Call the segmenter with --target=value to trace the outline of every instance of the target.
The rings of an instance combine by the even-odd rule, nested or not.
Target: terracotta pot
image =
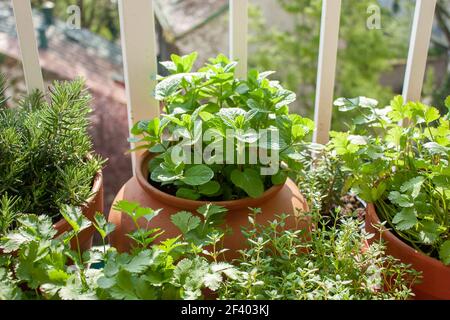
[[[228,209],[225,224],[232,229],[232,234],[224,237],[224,247],[230,249],[226,256],[230,259],[239,256],[235,251],[246,247],[246,240],[241,231],[241,227],[248,225],[248,218],[249,208],[262,208],[262,213],[257,216],[257,223],[264,223],[275,219],[275,215],[284,213],[289,215],[287,222],[287,228],[301,228],[309,231],[311,223],[309,218],[305,217],[302,213],[309,210],[306,202],[293,181],[289,179],[285,184],[271,187],[260,198],[248,198],[237,200],[212,202]],[[208,202],[183,199],[163,192],[153,186],[147,181],[148,173],[147,165],[152,156],[148,152],[138,157],[135,177],[131,178],[120,190],[113,202],[124,200],[139,202],[141,206],[156,209],[163,209],[161,213],[151,221],[147,228],[154,228],[158,227],[165,231],[158,241],[177,236],[181,233],[170,220],[171,215],[180,211],[186,210],[196,214],[195,210]],[[116,228],[110,237],[110,243],[120,251],[129,251],[132,245],[132,240],[125,235],[136,229],[133,222],[127,215],[112,209],[109,215],[109,221],[115,224]],[[145,229],[147,223],[143,218],[138,224]],[[294,213],[300,218],[295,219]]]
[[[445,265],[441,262],[418,251],[408,245],[391,232],[385,228],[381,236],[386,242],[387,248],[387,253],[407,264],[411,264],[414,269],[422,272],[422,277],[421,282],[413,287],[413,291],[419,300],[441,299],[450,300],[450,267]],[[380,221],[373,204],[368,204],[366,218],[366,230],[376,235],[372,240],[376,239],[380,239],[380,233],[374,226],[379,225]]]
[[[94,194],[87,200],[85,205],[81,207],[83,215],[93,222],[96,211],[97,212],[103,213],[103,180],[102,171],[100,170],[96,175],[94,179],[93,186],[92,190]],[[90,227],[82,231],[78,236],[80,247],[82,251],[89,250],[92,246],[93,237],[95,230],[94,226],[90,226]],[[63,218],[53,225],[58,232],[56,236],[62,235],[61,234],[72,229],[68,222]],[[77,244],[75,238],[71,242],[72,249],[77,249]]]

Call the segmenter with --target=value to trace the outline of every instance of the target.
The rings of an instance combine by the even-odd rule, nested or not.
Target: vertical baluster
[[[229,30],[230,38],[230,58],[234,60],[238,60],[239,64],[236,68],[236,76],[239,78],[246,78],[247,72],[248,50],[247,36],[248,32],[248,0],[230,0],[230,26]]]
[[[323,0],[322,9],[319,56],[316,91],[315,108],[315,119],[316,129],[314,133],[313,142],[326,144],[329,139],[329,132],[331,124],[336,66],[339,32],[341,0]]]
[[[39,61],[39,53],[37,47],[35,32],[33,24],[31,4],[29,0],[12,0],[12,3],[15,17],[18,39],[21,53],[24,75],[28,93],[38,89],[44,92],[44,84]]]
[[[133,124],[140,120],[153,118],[159,115],[159,105],[158,101],[154,99],[153,94],[156,84],[157,66],[156,41],[153,4],[152,0],[119,0],[119,9],[121,36],[125,80],[128,110],[129,127],[131,128]],[[135,160],[136,154],[132,153],[133,173],[135,168]],[[132,142],[131,147],[136,147]]]
[[[428,52],[432,29],[434,13],[435,12],[436,0],[417,0],[416,4],[411,36],[407,65],[405,75],[403,91],[403,96],[405,101],[417,101],[421,99],[422,88],[423,84],[426,67]]]

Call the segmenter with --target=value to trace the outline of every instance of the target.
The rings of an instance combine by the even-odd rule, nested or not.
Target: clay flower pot
[[[227,258],[233,258],[239,256],[235,251],[246,247],[246,240],[241,231],[241,227],[248,225],[249,208],[261,208],[262,212],[257,217],[257,223],[263,223],[275,219],[275,215],[284,213],[290,216],[286,222],[288,228],[300,228],[309,230],[311,224],[310,219],[301,214],[308,211],[307,203],[292,180],[287,180],[286,184],[270,187],[260,198],[248,198],[237,200],[212,202],[228,209],[225,223],[232,231],[231,235],[225,236],[224,247],[230,249]],[[141,206],[156,209],[163,209],[161,213],[151,221],[147,228],[160,228],[165,231],[158,241],[178,236],[180,232],[170,220],[171,215],[180,211],[186,210],[196,214],[196,209],[207,203],[203,201],[195,201],[176,197],[161,191],[150,184],[147,179],[148,175],[147,165],[152,156],[147,152],[137,158],[136,173],[119,191],[114,201],[125,200],[138,202]],[[116,225],[116,229],[110,236],[110,243],[121,252],[129,251],[132,245],[132,240],[126,235],[134,230],[135,226],[132,221],[127,215],[112,209],[109,214],[109,221]],[[147,222],[143,219],[138,223],[142,228],[146,227]],[[295,214],[298,218],[296,223]]]
[[[421,282],[413,287],[413,291],[416,295],[416,299],[424,300],[433,299],[450,299],[450,267],[445,265],[441,262],[418,251],[408,245],[388,230],[385,228],[381,235],[381,238],[386,241],[387,249],[387,254],[391,255],[399,259],[404,263],[411,264],[414,269],[422,272],[422,277]],[[376,235],[373,239],[379,239],[380,235],[379,231],[374,226],[380,225],[380,221],[373,204],[368,204],[367,209],[365,226],[367,231]]]
[[[85,205],[81,208],[84,216],[93,222],[95,213],[98,212],[103,213],[103,180],[102,171],[100,170],[96,175],[93,182],[93,188],[92,186],[93,195],[87,200]],[[92,246],[93,237],[95,230],[94,226],[91,225],[90,227],[82,231],[78,236],[80,247],[82,251],[89,250]],[[56,236],[57,237],[63,233],[72,229],[68,222],[63,218],[55,223],[54,227],[58,232]],[[74,238],[71,242],[72,249],[76,249],[77,245]]]

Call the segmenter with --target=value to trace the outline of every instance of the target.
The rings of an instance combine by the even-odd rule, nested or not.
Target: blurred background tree
[[[411,11],[414,5],[409,1],[400,1],[404,14],[398,16],[391,8],[381,7],[381,29],[367,29],[366,22],[369,16],[366,9],[375,1],[367,0],[342,1],[342,8],[336,79],[335,96],[355,96],[362,95],[376,97],[382,103],[386,103],[393,93],[391,88],[381,85],[379,79],[381,74],[391,68],[392,62],[407,55]],[[298,94],[298,98],[296,108],[298,112],[311,117],[313,113],[320,34],[320,23],[322,4],[322,0],[278,0],[279,5],[292,17],[293,26],[287,30],[282,30],[268,26],[260,11],[257,7],[253,7],[251,11],[253,23],[251,27],[254,52],[250,56],[250,65],[264,69],[277,70],[276,77],[285,82],[287,86]]]

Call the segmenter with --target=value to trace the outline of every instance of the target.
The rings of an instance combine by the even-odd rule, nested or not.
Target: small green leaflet
[[[409,207],[413,207],[414,204],[408,196],[409,195],[403,194],[399,193],[401,192],[395,191],[391,191],[393,192],[390,192],[388,197],[391,202],[405,208]]]
[[[450,240],[446,240],[440,247],[439,254],[439,256],[442,262],[447,265],[450,265]]]
[[[115,225],[107,221],[104,215],[98,212],[97,212],[94,217],[94,226],[99,233],[102,238],[105,239],[110,233],[114,231],[115,227]]]
[[[446,116],[447,120],[450,120],[450,96],[447,96],[446,100],[445,98],[445,105],[448,111],[449,111],[447,115]]]
[[[66,206],[66,207],[60,210],[60,213],[73,229],[76,232],[80,232],[85,229],[91,226],[91,222],[83,215],[80,208],[76,207]]]
[[[199,217],[193,216],[192,213],[185,211],[181,211],[183,212],[178,212],[178,213],[171,216],[171,220],[180,230],[183,234],[186,234],[192,230],[193,230],[199,226],[201,221]]]
[[[433,221],[429,221],[425,220],[420,222],[419,235],[420,240],[424,243],[427,244],[432,244],[436,241],[439,236],[441,232],[439,230],[439,225]]]
[[[415,210],[412,208],[403,208],[402,210],[395,215],[392,221],[396,226],[397,229],[401,231],[410,229],[416,225],[418,221],[416,215]]]
[[[221,215],[222,215],[228,211],[225,207],[214,205],[210,203],[207,204],[197,209],[197,212],[201,214],[205,219],[205,220],[209,220],[212,217],[220,214]]]
[[[138,255],[134,256],[130,261],[128,264],[122,266],[124,270],[125,270],[132,273],[140,273],[144,271],[150,266],[152,254],[150,250],[143,250],[138,253]]]
[[[400,188],[401,192],[411,192],[411,195],[414,200],[418,195],[419,195],[423,182],[424,184],[425,178],[421,176],[417,176],[409,180],[403,184]]]
[[[427,107],[424,114],[424,118],[427,124],[428,124],[436,120],[440,117],[440,113],[439,112],[436,108],[432,107]]]
[[[221,283],[223,280],[222,275],[221,277],[220,273],[209,273],[205,275],[203,280],[205,285],[205,286],[214,291],[215,291],[219,288]]]

